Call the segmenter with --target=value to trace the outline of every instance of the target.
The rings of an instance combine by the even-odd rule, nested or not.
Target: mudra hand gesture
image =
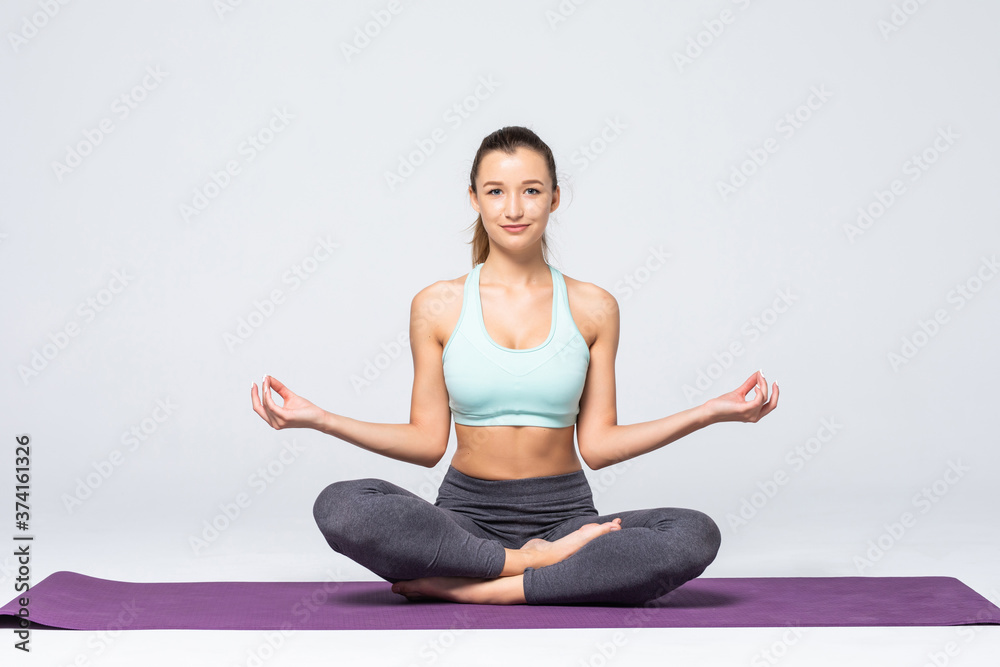
[[[318,425],[324,411],[309,401],[293,393],[282,383],[275,378],[269,376],[265,376],[261,386],[262,398],[258,398],[256,390],[256,383],[252,383],[251,396],[253,409],[258,414],[271,426],[275,429],[294,428],[313,428]],[[284,405],[279,406],[271,396],[270,389],[274,389],[281,397]]]
[[[774,383],[772,395],[768,399],[768,384],[760,370],[752,375],[737,389],[705,402],[706,407],[715,418],[715,421],[737,421],[755,423],[776,408],[779,395],[778,385]],[[751,390],[755,390],[755,396],[747,401],[746,396]]]

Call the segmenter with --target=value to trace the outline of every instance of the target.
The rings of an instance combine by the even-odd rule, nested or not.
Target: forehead
[[[548,181],[548,167],[545,160],[537,151],[519,146],[512,155],[501,151],[492,151],[484,155],[480,163],[477,181],[481,181],[497,179],[502,179],[506,176],[519,179],[523,176],[534,176]]]

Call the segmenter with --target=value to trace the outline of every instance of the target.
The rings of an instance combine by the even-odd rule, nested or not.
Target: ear
[[[560,203],[560,187],[556,186],[553,193],[552,202],[550,209],[550,213],[556,211]]]
[[[470,185],[469,190],[470,202],[477,214],[481,214],[481,212],[476,193]]]

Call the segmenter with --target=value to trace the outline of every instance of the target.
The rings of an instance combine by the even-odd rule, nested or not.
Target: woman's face
[[[539,244],[546,227],[549,214],[557,209],[559,202],[559,188],[553,191],[546,160],[536,151],[521,147],[512,156],[502,151],[492,151],[481,158],[476,181],[477,191],[469,190],[472,207],[481,215],[485,229],[493,246],[499,245],[512,251],[525,250]]]

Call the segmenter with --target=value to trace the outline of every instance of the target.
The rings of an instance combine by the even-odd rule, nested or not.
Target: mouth
[[[512,232],[518,232],[524,229],[529,225],[526,224],[519,225],[501,225],[506,230]]]

